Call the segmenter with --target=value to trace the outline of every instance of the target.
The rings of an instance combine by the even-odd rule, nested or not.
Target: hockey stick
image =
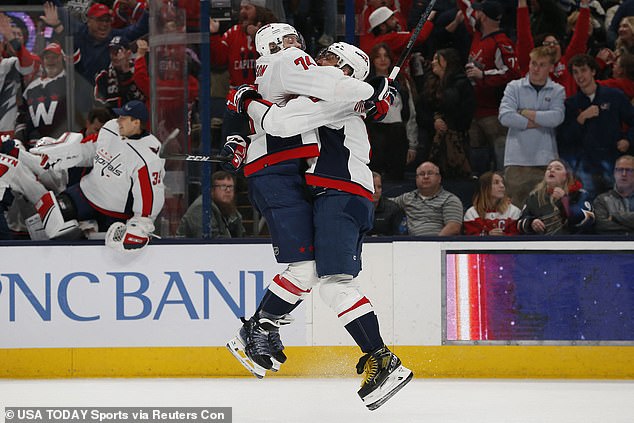
[[[405,48],[402,52],[397,62],[388,77],[390,81],[394,80],[398,74],[402,66],[413,48],[414,44],[430,14],[437,0],[431,0],[426,9],[425,9],[412,33],[410,38]]]
[[[175,128],[161,144],[161,149],[160,147],[159,155],[163,155],[162,154],[165,150],[166,146],[174,140],[176,139],[180,132],[180,128]]]
[[[173,160],[186,161],[199,162],[220,163],[224,163],[230,161],[231,157],[222,156],[218,155],[210,155],[212,156],[204,155],[178,154],[180,155],[174,155],[163,157],[166,160]]]

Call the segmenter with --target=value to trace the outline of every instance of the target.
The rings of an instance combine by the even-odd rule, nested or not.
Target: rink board
[[[477,377],[634,378],[634,357],[632,321],[633,298],[630,243],[623,242],[429,242],[427,241],[371,242],[364,245],[364,269],[360,275],[363,291],[376,307],[383,338],[420,377]],[[206,244],[152,245],[137,255],[123,255],[99,245],[53,246],[2,246],[0,274],[0,378],[90,377],[237,376],[246,374],[223,346],[239,327],[238,316],[251,315],[271,278],[283,268],[272,257],[270,245],[260,244]],[[296,322],[282,332],[290,359],[279,376],[352,376],[360,354],[331,311],[318,299],[318,288],[294,313]],[[553,274],[553,278],[527,276],[533,269],[537,265],[542,275]],[[595,290],[606,285],[602,277],[614,282],[609,289]],[[561,255],[547,261],[549,253]],[[24,257],[39,258],[29,263]]]

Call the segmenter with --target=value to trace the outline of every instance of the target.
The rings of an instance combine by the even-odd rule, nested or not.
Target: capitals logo
[[[101,176],[105,177],[109,177],[112,175],[119,177],[123,173],[121,169],[122,165],[121,161],[116,159],[120,158],[120,153],[113,157],[110,153],[100,148],[96,153],[95,158],[95,165],[98,165],[102,167],[101,172]]]

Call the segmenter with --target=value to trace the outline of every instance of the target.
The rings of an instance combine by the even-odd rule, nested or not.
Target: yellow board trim
[[[634,379],[634,346],[397,346],[392,348],[407,367],[412,368],[416,377],[447,378],[570,378],[593,379]],[[145,377],[229,377],[250,376],[224,347],[158,348],[114,348],[0,349],[0,378]],[[355,377],[355,366],[360,355],[358,348],[338,346],[323,347],[288,347],[285,351],[289,358],[278,374],[268,373],[275,376],[310,377]]]

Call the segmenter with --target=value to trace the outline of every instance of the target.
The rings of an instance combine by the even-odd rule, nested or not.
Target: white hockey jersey
[[[367,83],[345,76],[340,69],[333,67],[319,67],[310,55],[299,49],[292,47],[275,54],[258,58],[256,66],[256,78],[255,83],[264,100],[283,106],[290,99],[302,95],[333,102],[355,102],[371,97],[374,89]],[[281,137],[262,132],[251,135],[251,143],[248,149],[244,173],[248,176],[270,165],[292,159],[316,157],[319,153],[319,141],[317,132],[313,130],[298,134],[298,130],[306,129],[306,122],[299,122],[294,136],[282,139]]]
[[[289,101],[282,107],[261,102],[252,102],[248,110],[257,131],[280,137],[291,137],[297,135],[298,130],[318,132],[320,141],[320,155],[316,158],[309,160],[310,166],[306,173],[306,184],[335,189],[365,197],[371,200],[374,189],[372,173],[368,166],[370,159],[370,145],[364,120],[365,114],[363,102],[331,102],[314,100],[307,97],[299,97]]]
[[[82,144],[82,154],[84,161],[77,166],[92,166],[93,170],[81,179],[80,187],[87,200],[102,213],[116,217],[129,218],[132,211],[133,215],[155,219],[163,207],[164,201],[164,160],[159,157],[161,144],[155,136],[148,134],[137,139],[124,138],[119,135],[117,120],[113,118],[102,127],[95,143]]]

